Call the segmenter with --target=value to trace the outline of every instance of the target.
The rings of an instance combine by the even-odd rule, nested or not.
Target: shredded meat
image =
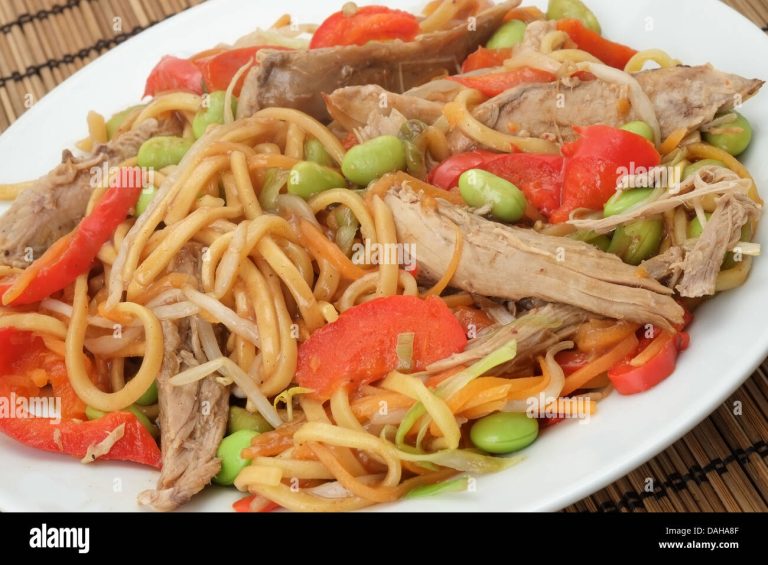
[[[717,275],[727,252],[732,250],[740,240],[742,227],[750,220],[759,218],[759,209],[751,199],[741,193],[729,193],[719,199],[715,210],[692,249],[687,252],[681,266],[683,276],[676,289],[682,297],[700,297],[715,294]]]
[[[190,384],[179,386],[172,385],[169,380],[181,371],[205,362],[197,333],[198,317],[182,319],[178,325],[168,321],[162,322],[165,354],[158,380],[162,453],[162,471],[155,490],[145,491],[139,495],[139,504],[151,506],[158,511],[170,511],[183,504],[207,486],[220,469],[220,462],[215,453],[225,433],[228,415],[229,397],[228,388],[218,383],[213,375]],[[187,245],[182,251],[173,269],[178,272],[196,273],[200,263],[200,248]]]
[[[274,106],[296,108],[321,120],[328,120],[328,113],[319,93],[328,93],[345,86],[368,84],[380,85],[394,92],[402,92],[440,76],[459,72],[462,61],[479,46],[484,44],[498,28],[507,12],[519,4],[521,0],[511,0],[492,7],[478,14],[474,29],[461,20],[451,29],[422,35],[412,42],[393,41],[383,42],[373,41],[361,46],[345,46],[293,51],[261,50],[257,56],[259,63],[247,75],[238,106],[238,117],[247,117],[262,108]]]
[[[457,270],[450,283],[454,287],[485,296],[516,300],[525,297],[536,297],[547,301],[568,304],[608,317],[658,325],[667,328],[682,321],[683,310],[670,296],[671,290],[610,254],[605,253],[583,242],[543,235],[529,229],[510,227],[490,221],[441,200],[433,207],[424,206],[417,195],[406,186],[388,192],[386,200],[394,215],[399,241],[415,245],[418,264],[425,278],[437,279],[446,272],[454,251],[457,228],[463,233],[463,249]]]
[[[30,261],[40,257],[51,244],[74,229],[84,215],[93,188],[91,184],[93,167],[115,166],[127,159],[136,156],[142,143],[151,137],[158,135],[167,135],[181,131],[175,119],[159,123],[153,118],[142,123],[135,130],[124,133],[106,144],[100,146],[89,156],[81,159],[75,157],[68,151],[64,151],[61,164],[18,196],[7,213],[0,218],[0,264],[21,268],[29,267]]]

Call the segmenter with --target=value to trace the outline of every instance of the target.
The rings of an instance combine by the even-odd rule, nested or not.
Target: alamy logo
[[[61,397],[54,396],[48,397],[30,397],[18,396],[15,392],[11,392],[10,395],[0,397],[0,419],[26,419],[37,418],[50,420],[52,424],[61,422]]]
[[[90,547],[90,529],[86,527],[72,527],[68,528],[60,527],[49,527],[44,522],[41,527],[30,529],[30,548],[38,548],[42,549],[51,548],[58,548],[77,549],[79,554],[85,554],[89,553]]]

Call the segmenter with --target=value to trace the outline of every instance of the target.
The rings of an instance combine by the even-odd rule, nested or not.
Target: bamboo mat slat
[[[768,511],[768,359],[744,385],[697,428],[656,457],[604,489],[566,508],[565,512],[605,512]],[[0,133],[21,116],[28,107],[76,71],[108,50],[157,22],[199,3],[204,0],[1,0],[0,5]],[[764,30],[768,32],[768,0],[724,0]]]

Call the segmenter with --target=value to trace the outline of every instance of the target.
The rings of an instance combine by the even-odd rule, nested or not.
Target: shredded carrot
[[[686,128],[681,128],[672,132],[662,143],[659,148],[659,153],[662,155],[666,155],[670,153],[679,146],[680,142],[684,139],[688,131]]]
[[[627,98],[620,98],[617,103],[617,111],[620,116],[626,116],[629,112],[631,108],[630,100]]]
[[[437,373],[431,376],[427,379],[425,384],[429,388],[433,388],[437,386],[445,380],[450,377],[456,374],[465,368],[463,365],[458,365],[460,366],[453,367]]]
[[[461,413],[461,416],[471,420],[478,419],[495,412],[502,410],[506,404],[506,400],[502,399],[489,402],[466,410]]]
[[[394,392],[382,390],[380,393],[359,398],[351,402],[351,408],[353,413],[357,419],[365,421],[369,420],[383,408],[388,412],[390,412],[411,407],[415,402],[414,400],[401,394]]]
[[[597,376],[607,371],[633,353],[636,349],[638,345],[638,340],[633,332],[612,349],[603,355],[581,368],[565,379],[565,384],[561,394],[564,396],[569,394],[582,387]]]
[[[630,365],[637,367],[642,366],[654,357],[674,338],[674,334],[667,332],[663,332],[653,340],[645,349],[632,359],[630,361]]]
[[[326,260],[338,270],[341,276],[347,279],[356,280],[367,274],[369,272],[356,265],[333,243],[324,235],[320,229],[304,218],[300,218],[299,223],[302,243],[308,248],[317,259],[322,258]]]
[[[452,256],[445,273],[435,284],[435,285],[422,294],[422,297],[435,296],[439,296],[446,288],[454,276],[458,268],[461,259],[463,248],[463,233],[458,225],[454,224],[454,228],[456,240]]]
[[[630,334],[636,331],[639,325],[625,321],[601,320],[590,320],[580,326],[576,333],[574,340],[578,349],[585,352],[590,353],[607,350],[620,342]]]

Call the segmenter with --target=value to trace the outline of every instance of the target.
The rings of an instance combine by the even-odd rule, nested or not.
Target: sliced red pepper
[[[544,155],[524,153],[517,153],[500,156],[480,166],[483,169],[509,181],[518,187],[524,194],[529,203],[545,216],[549,216],[552,212],[560,206],[563,179],[564,159],[557,155]]]
[[[573,128],[580,136],[578,140],[562,147],[562,152],[566,157],[563,186],[560,207],[551,214],[550,219],[551,223],[558,223],[568,220],[570,212],[576,208],[601,209],[607,200],[615,193],[618,179],[624,173],[643,168],[648,169],[660,164],[660,156],[651,142],[642,137],[627,131],[603,125]]]
[[[238,70],[251,61],[255,64],[255,55],[262,49],[270,49],[287,50],[283,46],[255,46],[244,48],[225,50],[203,57],[195,57],[194,64],[201,70],[203,82],[208,92],[221,91],[226,90]],[[240,78],[233,91],[235,96],[239,96],[246,77],[247,71]]]
[[[374,300],[354,307],[341,314],[338,320],[317,330],[299,347],[296,380],[300,386],[313,389],[315,398],[326,400],[340,387],[349,385],[353,388],[378,380],[399,366],[400,361],[396,352],[398,336],[407,333],[414,333],[411,371],[420,371],[433,362],[463,350],[467,342],[464,330],[457,319],[441,299],[434,297],[424,299],[408,296],[392,296]]]
[[[89,447],[100,443],[120,425],[124,425],[124,434],[100,459],[133,462],[157,468],[161,468],[161,452],[151,435],[131,412],[113,412],[93,421],[68,421],[55,424],[46,419],[34,418],[0,418],[0,432],[30,447],[54,453],[63,453],[80,459],[84,458]]]
[[[460,306],[453,309],[455,315],[467,335],[472,331],[476,333],[494,324],[494,320],[481,309],[470,306]]]
[[[627,395],[645,391],[657,385],[674,372],[679,352],[687,348],[689,341],[688,333],[682,332],[672,334],[664,332],[659,335],[645,346],[641,343],[638,351],[633,358],[642,353],[648,347],[658,348],[658,352],[646,362],[639,366],[633,366],[629,360],[616,366],[609,370],[608,376],[614,386],[619,393]]]
[[[38,302],[73,283],[77,277],[89,270],[102,246],[114,233],[117,228],[135,205],[141,193],[143,182],[143,174],[139,168],[121,169],[116,178],[116,186],[109,188],[90,214],[83,219],[75,230],[58,241],[20,275],[0,282],[0,294],[4,305],[26,305]]]
[[[392,9],[382,6],[364,6],[347,16],[343,11],[336,12],[326,19],[316,30],[310,43],[310,49],[348,45],[363,45],[370,41],[382,41],[399,39],[403,41],[412,41],[419,32],[419,23],[416,17],[405,11]]]
[[[562,351],[555,356],[555,360],[563,370],[565,377],[569,376],[588,364],[595,359],[595,354],[581,351],[577,349],[571,349],[573,350]]]
[[[488,49],[480,46],[476,51],[470,54],[465,60],[461,69],[462,73],[468,73],[480,69],[501,66],[505,60],[512,56],[513,51],[511,48],[493,49]]]
[[[198,94],[203,94],[203,75],[199,67],[192,61],[171,56],[164,56],[152,70],[146,82],[144,96],[155,96],[160,93],[174,91],[183,91]]]
[[[240,499],[233,503],[232,506],[235,511],[240,513],[253,512],[271,512],[280,508],[279,505],[258,495],[251,495]],[[257,499],[263,499],[263,504],[256,508],[252,508],[252,503]]]
[[[587,28],[581,21],[574,19],[567,19],[557,21],[557,30],[566,32],[578,48],[591,54],[606,64],[623,70],[631,58],[638,52],[625,45],[613,42],[606,39],[599,34]]]
[[[468,88],[473,88],[481,92],[490,98],[496,96],[509,89],[522,84],[541,83],[554,81],[556,77],[551,73],[529,67],[522,67],[499,73],[489,73],[482,75],[456,75],[448,78],[462,84]]]
[[[478,168],[492,160],[504,155],[490,151],[478,150],[453,155],[432,170],[429,177],[429,182],[436,186],[443,188],[447,190],[456,187],[460,176],[466,171],[474,168]]]

